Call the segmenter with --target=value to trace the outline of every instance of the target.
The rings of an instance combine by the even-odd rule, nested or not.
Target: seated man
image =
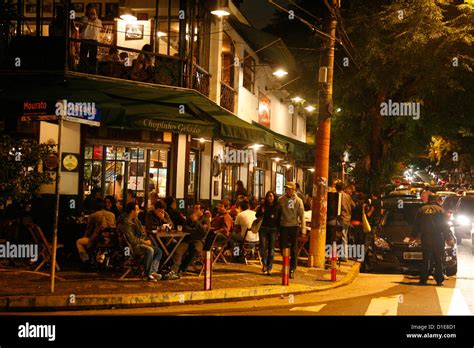
[[[101,198],[96,198],[93,204],[96,208],[96,212],[95,212],[88,217],[88,221],[84,237],[76,241],[76,246],[78,250],[81,259],[83,263],[87,263],[89,260],[89,256],[87,253],[86,249],[91,248],[98,239],[102,231],[107,228],[116,228],[116,223],[115,216],[112,212],[105,210],[104,205],[104,200]]]
[[[165,198],[165,202],[167,207],[166,210],[172,221],[174,227],[177,228],[177,226],[184,226],[186,221],[186,217],[180,212],[177,209],[177,205],[176,200],[174,197],[170,196]]]
[[[233,223],[232,219],[225,206],[225,202],[221,201],[217,206],[217,213],[216,217],[212,220],[211,225],[211,232],[206,240],[205,250],[209,250],[210,247],[213,240],[216,235],[220,235],[219,236],[216,242],[219,244],[221,244],[225,241],[226,237],[230,235]]]
[[[162,225],[166,224],[171,225],[172,223],[171,218],[165,210],[167,205],[161,200],[155,203],[154,210],[150,210],[147,215],[145,221],[146,226],[147,230],[151,231],[153,230],[160,229]]]
[[[147,237],[143,227],[138,218],[140,211],[138,204],[131,202],[126,205],[124,210],[125,214],[123,219],[119,222],[118,229],[121,234],[127,241],[133,249],[134,254],[138,256],[141,255],[145,255],[144,259],[145,273],[144,271],[145,280],[146,280],[155,282],[163,277],[158,273],[159,265],[162,255],[162,250],[157,247],[153,246],[151,242]]]
[[[186,271],[189,266],[193,261],[196,255],[202,252],[205,240],[209,230],[209,223],[204,214],[205,209],[202,203],[195,203],[193,212],[187,221],[185,227],[185,232],[190,233],[184,239],[177,249],[173,257],[173,263],[171,267],[171,271],[163,279],[172,280],[178,279],[181,277],[181,273]]]
[[[234,231],[232,235],[232,247],[234,256],[241,256],[241,252],[245,234],[247,230],[251,228],[253,222],[256,218],[256,212],[250,209],[249,210],[250,204],[248,200],[243,200],[240,205],[241,211],[237,216],[234,225]],[[256,244],[259,240],[258,235],[249,230],[246,237],[246,241]]]

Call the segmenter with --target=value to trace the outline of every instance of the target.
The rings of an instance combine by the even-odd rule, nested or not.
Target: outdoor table
[[[164,253],[167,257],[161,264],[159,270],[161,270],[169,261],[175,253],[177,249],[184,239],[189,233],[183,232],[173,231],[167,232],[159,231],[156,232],[148,231],[147,232],[155,246],[160,245]],[[177,241],[176,242],[173,248],[169,250],[170,246],[173,241]],[[166,242],[163,240],[168,239]]]

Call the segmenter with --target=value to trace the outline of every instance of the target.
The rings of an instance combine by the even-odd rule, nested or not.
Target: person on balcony
[[[142,47],[142,51],[137,58],[133,61],[132,66],[132,80],[135,80],[143,82],[154,82],[154,70],[153,57],[145,52],[152,52],[152,47],[148,43]]]
[[[79,22],[80,37],[81,41],[80,54],[80,60],[79,64],[82,71],[95,73],[96,71],[98,43],[102,26],[102,22],[98,17],[96,7],[92,2],[86,5],[86,15]]]

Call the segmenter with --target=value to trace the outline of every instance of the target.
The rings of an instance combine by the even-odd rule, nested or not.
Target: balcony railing
[[[69,59],[65,65],[65,53],[64,38],[61,43],[57,38],[43,37],[39,38],[24,36],[14,38],[8,53],[9,58],[1,61],[1,69],[30,70],[63,70],[66,64],[69,70],[91,74],[170,86],[186,87],[186,63],[178,57],[168,56],[140,50],[100,43],[92,42],[87,43],[92,50],[97,49],[97,57],[95,61],[87,59],[87,56],[81,60],[81,46],[87,47],[78,39],[70,38],[68,53]],[[190,87],[209,97],[209,87],[210,75],[202,68],[194,64],[192,81]],[[14,66],[15,57],[22,57],[21,67]],[[111,56],[109,52],[113,47],[118,51]],[[34,55],[26,54],[33,49]],[[141,65],[137,59],[140,58]]]
[[[209,97],[210,89],[210,74],[205,70],[201,67],[194,63],[192,88]]]
[[[221,88],[220,105],[226,109],[232,112],[234,112],[235,91],[233,88],[223,82],[221,82]]]

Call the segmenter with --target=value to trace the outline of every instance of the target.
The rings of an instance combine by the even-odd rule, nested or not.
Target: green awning
[[[306,164],[312,164],[314,160],[314,150],[313,146],[297,140],[277,133],[253,121],[253,125],[263,130],[267,133],[267,137],[272,137],[273,141],[273,145],[272,147],[281,152],[290,154],[297,161]]]
[[[84,101],[95,102],[102,115],[102,124],[109,127],[156,130],[190,134],[197,136],[219,138],[227,141],[249,143],[260,142],[267,145],[270,140],[264,131],[246,122],[210,100],[205,96],[194,90],[189,89],[147,84],[69,72],[70,73],[44,75],[36,74],[20,74],[0,76],[0,99],[6,101],[14,101],[21,103],[26,100],[51,100],[66,99],[72,101]]]

